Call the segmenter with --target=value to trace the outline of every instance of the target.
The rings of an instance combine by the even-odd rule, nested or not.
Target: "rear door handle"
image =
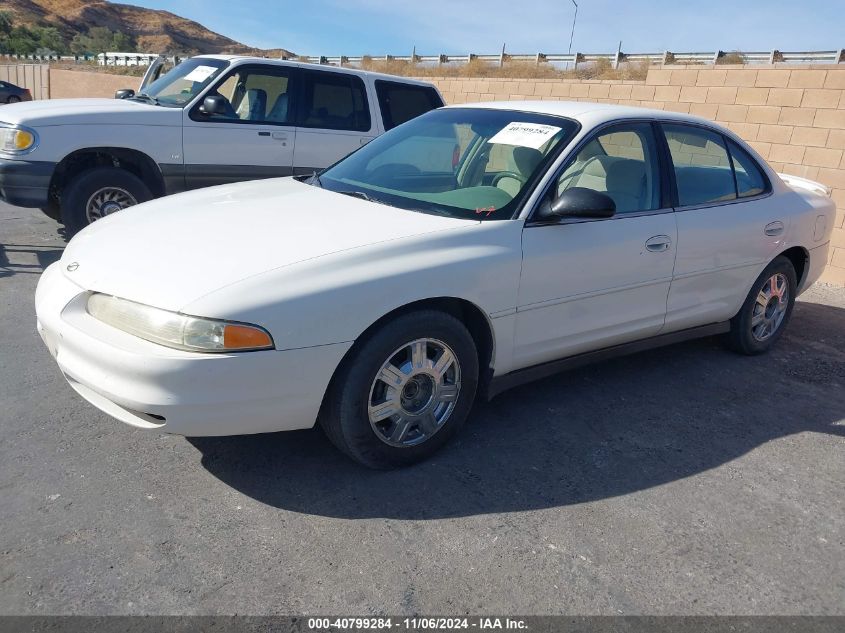
[[[765,235],[770,236],[777,236],[783,233],[784,229],[784,224],[780,221],[775,221],[770,223],[765,226],[764,231]]]
[[[647,250],[651,252],[663,252],[669,250],[671,243],[671,237],[664,235],[658,235],[647,240],[645,244]]]

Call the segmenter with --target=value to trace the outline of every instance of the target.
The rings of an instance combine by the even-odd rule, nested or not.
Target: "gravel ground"
[[[137,431],[112,420],[79,398],[65,383],[34,329],[33,293],[41,268],[59,257],[63,244],[53,223],[37,211],[0,206],[0,564],[0,614],[221,614],[328,613],[709,614],[845,614],[845,458],[845,289],[817,285],[802,297],[785,337],[769,356],[749,358],[727,352],[717,339],[705,339],[603,363],[515,389],[476,409],[458,440],[431,461],[406,470],[385,473],[365,471],[335,451],[318,430],[248,437],[192,439]]]

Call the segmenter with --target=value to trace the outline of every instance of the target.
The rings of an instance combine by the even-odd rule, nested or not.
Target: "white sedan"
[[[317,176],[249,182],[172,196],[134,207],[92,224],[71,240],[61,260],[44,271],[36,293],[38,329],[70,385],[96,407],[131,426],[191,436],[244,434],[308,428],[318,422],[341,451],[367,466],[385,468],[409,464],[430,455],[460,429],[477,395],[488,397],[518,383],[590,360],[721,332],[734,350],[747,354],[766,352],[784,332],[796,297],[819,277],[827,261],[835,208],[822,184],[778,175],[732,132],[699,118],[666,112],[586,103],[510,102],[442,108],[399,126]]]

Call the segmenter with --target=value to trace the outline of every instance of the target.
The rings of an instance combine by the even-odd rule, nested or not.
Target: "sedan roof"
[[[712,121],[689,114],[662,110],[582,101],[501,101],[460,104],[450,105],[449,108],[460,108],[465,107],[518,111],[567,117],[584,122],[588,121],[594,125],[609,121],[621,119],[652,119],[673,120],[705,124],[711,127],[716,127]]]

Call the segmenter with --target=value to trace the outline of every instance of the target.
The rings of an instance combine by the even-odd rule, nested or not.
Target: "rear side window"
[[[440,107],[444,104],[438,94],[433,88],[380,80],[376,80],[375,85],[385,130],[389,130],[430,110]]]
[[[754,159],[744,150],[734,142],[729,140],[728,144],[736,177],[736,182],[738,197],[743,198],[759,195],[766,192],[768,188],[768,182]]]
[[[305,127],[366,132],[371,129],[371,121],[365,87],[360,78],[351,74],[307,71],[303,75],[303,99],[302,106],[299,110],[298,125]]]
[[[663,128],[674,168],[680,206],[687,206],[735,200],[737,197],[731,161],[721,135],[702,128],[680,125],[664,124]]]

